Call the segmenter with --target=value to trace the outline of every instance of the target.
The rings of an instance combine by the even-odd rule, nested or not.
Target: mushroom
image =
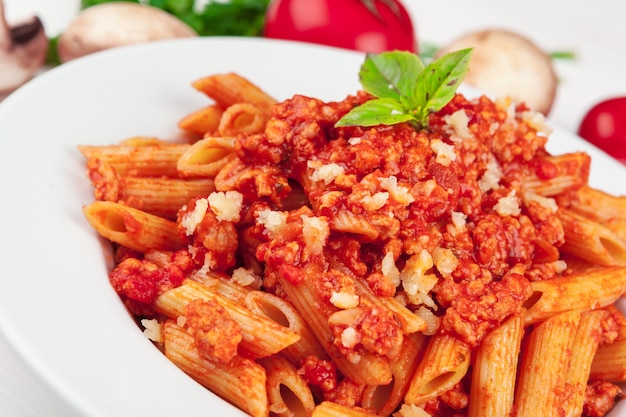
[[[469,70],[465,78],[465,83],[491,95],[498,96],[507,96],[518,102],[524,102],[528,107],[545,115],[549,113],[555,98],[558,81],[554,70],[551,56],[545,52],[529,39],[517,33],[511,31],[499,29],[489,29],[468,33],[458,38],[442,48],[437,52],[438,56],[455,50],[472,47],[473,51]]]
[[[66,62],[102,50],[125,45],[164,39],[198,36],[194,30],[178,18],[158,8],[144,4],[128,2],[112,2],[95,5],[81,11],[68,26],[60,37],[57,45],[57,49],[61,62]]]
[[[0,0],[0,97],[5,96],[32,78],[45,61],[48,49],[48,40],[41,20],[36,16],[10,27],[6,20],[4,10],[4,2]]]

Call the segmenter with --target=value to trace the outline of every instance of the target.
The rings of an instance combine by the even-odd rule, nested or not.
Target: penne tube
[[[235,73],[225,73],[212,75],[201,78],[193,82],[192,85],[195,89],[203,93],[214,100],[220,106],[225,108],[237,103],[252,103],[266,113],[269,114],[277,101],[247,79]]]
[[[427,330],[427,324],[425,320],[411,311],[403,305],[394,297],[384,297],[375,295],[363,281],[357,278],[354,278],[357,295],[366,299],[373,305],[377,305],[382,309],[387,309],[393,312],[402,325],[402,329],[405,334],[410,334],[416,332],[423,332]]]
[[[398,358],[391,363],[391,367],[393,378],[392,382],[388,385],[368,386],[364,390],[362,398],[362,406],[369,410],[375,410],[377,415],[384,416],[390,415],[398,408],[407,392],[412,377],[419,362],[422,358],[424,351],[428,341],[428,337],[420,333],[414,333],[405,337],[402,349]]]
[[[210,360],[202,356],[195,346],[194,339],[185,329],[171,321],[164,322],[162,334],[164,346],[164,352],[167,358],[186,373],[219,396],[254,417],[269,417],[266,383],[266,374],[264,368],[252,360],[237,355],[227,364]]]
[[[576,310],[556,315],[539,324],[530,334],[522,356],[515,398],[514,415],[518,417],[549,417],[558,416],[563,409],[562,396],[565,389],[566,373],[570,366],[571,350],[575,337],[581,315],[580,311]]]
[[[586,185],[588,180],[590,167],[590,158],[588,154],[581,152],[568,153],[568,154],[549,156],[543,158],[543,163],[550,165],[555,174],[550,178],[539,177],[536,173],[532,172],[522,180],[522,185],[524,192],[531,192],[541,196],[548,197],[558,195],[568,191],[577,190]]]
[[[473,367],[468,413],[468,417],[507,417],[511,415],[513,409],[518,358],[520,351],[521,343],[524,332],[524,315],[520,314],[512,317],[488,333],[481,342],[476,352]]]
[[[239,326],[243,333],[243,339],[240,344],[240,348],[248,355],[254,358],[266,357],[277,353],[299,340],[300,336],[275,322],[264,317],[256,315],[245,308],[214,291],[214,289],[194,280],[186,279],[181,286],[169,290],[160,295],[154,302],[154,308],[159,312],[173,319],[183,316],[185,307],[190,302],[197,299],[208,300],[214,300],[226,310],[230,316]]]
[[[314,399],[310,389],[306,382],[298,373],[297,369],[287,360],[279,356],[274,356],[260,360],[266,371],[267,377],[267,388],[269,403],[269,408],[272,414],[281,417],[306,417],[311,416],[315,407]]]
[[[179,158],[176,165],[179,174],[183,177],[195,177],[214,178],[222,167],[235,158],[234,149],[234,137],[219,137],[209,136],[198,141],[189,147]]]
[[[371,417],[376,415],[361,409],[353,408],[341,405],[333,402],[328,401],[324,401],[317,405],[313,413],[312,412],[312,417]]]
[[[565,383],[571,388],[571,395],[567,396],[564,407],[566,417],[576,417],[583,415],[583,407],[585,400],[585,392],[589,378],[592,361],[600,344],[602,330],[601,326],[602,322],[608,315],[607,310],[583,311],[571,350],[571,365],[566,375]]]
[[[589,186],[585,186],[576,192],[576,198],[572,199],[570,209],[579,214],[591,220],[599,222],[606,222],[615,219],[626,219],[626,196],[615,196]]]
[[[203,136],[207,134],[217,133],[221,117],[224,111],[219,105],[209,105],[188,114],[178,121],[179,128],[187,132]]]
[[[118,175],[149,176],[160,176],[177,177],[178,173],[176,165],[179,157],[189,148],[190,144],[159,142],[156,144],[147,144],[138,146],[134,144],[126,145],[107,145],[103,146],[85,145],[79,145],[78,150],[87,160],[92,159],[97,159],[104,163],[111,165]]]
[[[601,345],[595,355],[590,370],[590,379],[595,380],[604,380],[617,383],[620,382],[626,382],[626,339],[619,339],[611,343]]]
[[[471,349],[469,345],[450,335],[440,333],[430,338],[426,351],[413,376],[404,399],[407,404],[418,405],[426,403],[454,387],[466,374],[469,368],[471,353]]]
[[[191,179],[185,180],[177,178],[129,177],[121,177],[118,183],[116,201],[128,206],[139,209],[151,214],[172,220],[176,220],[178,211],[194,197],[206,196],[215,190],[214,181],[210,179]]]
[[[296,285],[280,276],[279,281],[289,300],[299,312],[323,348],[343,375],[359,385],[384,385],[391,382],[392,376],[389,361],[381,356],[364,350],[358,354],[358,359],[352,360],[342,354],[334,344],[334,335],[328,323],[329,313],[320,309],[327,302],[317,295],[314,285],[313,279],[304,279]]]
[[[262,133],[269,118],[269,114],[265,111],[250,103],[235,103],[225,109],[219,123],[218,130],[219,134],[223,136],[236,136],[242,134]]]
[[[580,274],[558,277],[547,280],[531,282],[534,293],[524,305],[527,309],[525,319],[526,325],[538,322],[560,313],[576,309],[586,310],[603,308],[614,303],[626,290],[626,267],[608,267],[600,269],[596,269]]]
[[[562,223],[565,236],[565,242],[561,248],[562,251],[568,253],[597,264],[606,266],[617,265],[621,265],[626,266],[626,242],[619,235],[609,228],[602,224],[577,214],[570,210],[564,209],[558,210],[558,216]]]
[[[176,223],[167,219],[153,215],[137,209],[132,208],[116,202],[104,201],[97,201],[83,207],[83,214],[90,224],[100,235],[113,242],[131,249],[144,253],[150,250],[155,249],[171,251],[181,249],[184,245],[179,236]]]
[[[246,307],[252,312],[260,316],[266,317],[284,326],[293,332],[299,335],[300,339],[292,345],[285,348],[282,353],[291,360],[292,363],[299,366],[302,360],[309,356],[315,356],[319,358],[324,358],[328,356],[300,314],[290,302],[272,294],[261,291],[250,291],[246,296],[243,302]]]

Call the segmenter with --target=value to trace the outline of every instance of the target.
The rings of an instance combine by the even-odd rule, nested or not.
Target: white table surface
[[[439,0],[433,1],[403,0],[413,17],[420,41],[441,45],[470,30],[498,27],[515,30],[527,36],[548,51],[570,51],[576,54],[576,60],[557,61],[556,68],[560,83],[556,100],[550,116],[551,122],[575,133],[583,116],[591,106],[601,100],[618,95],[626,95],[626,3],[622,0],[597,0],[593,2],[578,0],[526,0],[522,2],[487,0]],[[70,404],[57,395],[53,387],[47,387],[0,335],[0,417],[77,417]],[[11,22],[35,13],[41,18],[49,35],[53,36],[61,32],[78,10],[80,0],[4,0],[7,18]]]

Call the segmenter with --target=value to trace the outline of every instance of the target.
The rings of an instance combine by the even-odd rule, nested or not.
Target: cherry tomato
[[[579,128],[578,134],[580,136],[617,159],[624,164],[626,164],[626,96],[609,99],[601,102],[592,107],[584,117]]]
[[[418,52],[417,40],[411,18],[402,4],[397,0],[272,0],[267,9],[264,34],[268,38],[289,39],[334,46],[366,52],[377,53],[394,49],[414,52]]]

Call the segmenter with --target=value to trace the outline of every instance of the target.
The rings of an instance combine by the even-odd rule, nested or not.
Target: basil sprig
[[[447,54],[425,66],[416,54],[404,51],[391,51],[378,54],[367,54],[359,73],[360,82],[364,90],[376,97],[354,108],[340,119],[335,126],[363,126],[390,125],[407,122],[411,124],[417,129],[426,129],[428,125],[428,115],[443,108],[454,96],[458,88],[469,69],[469,60],[473,49],[469,48]]]

